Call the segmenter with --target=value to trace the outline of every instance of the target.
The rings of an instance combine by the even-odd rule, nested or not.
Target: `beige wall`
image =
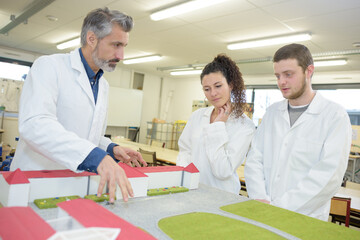
[[[10,144],[12,148],[16,148],[17,142],[14,138],[19,136],[18,127],[18,122],[17,118],[11,118],[6,117],[5,119],[4,117],[4,123],[3,127],[4,129],[4,133],[2,133],[2,137],[1,139],[4,144]]]

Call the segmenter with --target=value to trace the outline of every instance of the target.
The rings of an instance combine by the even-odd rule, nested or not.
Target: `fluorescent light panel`
[[[73,47],[80,45],[80,37],[78,38],[76,38],[65,42],[57,45],[57,47],[60,51],[61,50]]]
[[[226,0],[196,0],[192,1],[189,1],[169,8],[158,11],[150,15],[150,17],[153,21],[157,21],[189,12],[193,11],[213,5],[218,4],[225,1]]]
[[[314,65],[315,67],[330,66],[338,66],[347,64],[347,60],[345,59],[337,59],[335,60],[328,60],[318,61],[314,61]]]
[[[127,59],[123,60],[123,64],[133,64],[147,62],[160,60],[163,57],[160,55],[150,55],[152,56],[147,56],[135,58]]]
[[[298,42],[309,40],[311,39],[311,34],[309,33],[301,33],[299,34],[295,34],[291,35],[274,37],[270,38],[260,39],[256,40],[244,41],[237,43],[230,44],[226,47],[230,50],[234,50],[250,48],[254,48],[263,46],[267,46],[280,44]]]
[[[170,72],[170,75],[176,76],[185,75],[197,75],[201,74],[202,70],[189,70],[187,71],[174,71]]]

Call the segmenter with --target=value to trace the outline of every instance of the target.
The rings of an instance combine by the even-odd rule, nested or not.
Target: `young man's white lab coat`
[[[88,77],[80,57],[79,50],[77,49],[69,54],[59,54],[41,57],[35,61],[24,84],[20,102],[19,126],[20,140],[17,146],[15,157],[11,165],[11,170],[18,168],[25,170],[58,169],[70,169],[75,171],[79,165],[95,147],[99,147],[105,151],[111,142],[108,138],[103,137],[106,127],[106,122],[108,95],[108,83],[104,78],[100,78],[98,96],[96,106]]]
[[[308,108],[291,127],[289,121],[288,100],[284,100],[269,107],[252,141],[252,146],[247,158],[245,169],[245,179],[248,193],[251,198],[269,200],[271,204],[277,206],[327,221],[329,216],[330,202],[331,197],[337,192],[341,185],[344,174],[346,170],[351,143],[351,125],[347,112],[339,105],[324,98],[317,92]]]

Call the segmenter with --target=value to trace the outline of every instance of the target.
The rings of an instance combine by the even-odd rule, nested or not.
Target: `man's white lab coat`
[[[15,157],[11,165],[11,170],[18,168],[25,170],[58,169],[63,169],[67,168],[75,171],[79,165],[96,146],[106,150],[111,141],[110,139],[103,137],[106,127],[106,123],[108,95],[108,83],[104,78],[100,78],[98,96],[96,106],[88,77],[80,57],[79,50],[77,49],[69,54],[59,54],[41,57],[35,61],[24,84],[20,102],[19,126],[20,138],[16,151]]]
[[[230,116],[226,122],[217,122],[210,124],[210,119],[213,107],[199,109],[192,114],[185,127],[178,142],[179,148],[179,154],[177,160],[177,165],[184,167],[193,162],[200,172],[200,182],[204,184],[218,188],[232,193],[239,194],[240,188],[240,182],[236,170],[244,161],[249,148],[250,143],[255,130],[254,124],[244,113],[242,117],[236,119]]]
[[[267,199],[274,205],[327,221],[330,207],[330,199],[339,190],[347,165],[351,142],[351,125],[347,112],[340,106],[322,97],[319,92],[317,93],[308,108],[291,127],[289,121],[288,100],[284,100],[269,107],[252,141],[252,146],[247,158],[245,169],[245,180],[249,196],[254,199]]]

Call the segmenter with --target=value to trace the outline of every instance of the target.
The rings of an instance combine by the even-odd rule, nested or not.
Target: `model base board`
[[[173,193],[188,192],[189,190],[188,188],[176,186],[172,186],[174,187],[164,188],[148,189],[147,191],[147,195],[150,196],[163,195]]]

